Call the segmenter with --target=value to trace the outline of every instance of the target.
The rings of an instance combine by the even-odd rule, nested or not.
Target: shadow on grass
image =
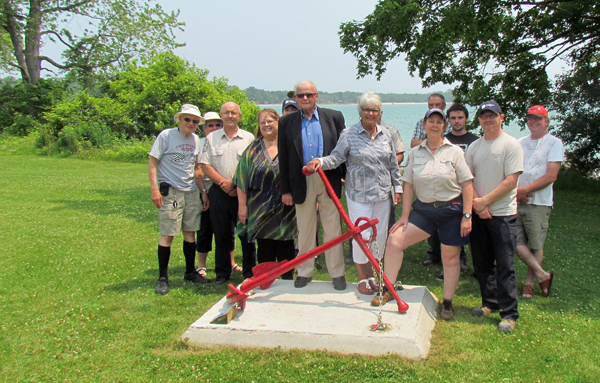
[[[51,200],[50,202],[62,205],[53,209],[54,211],[67,210],[74,210],[92,213],[97,215],[110,216],[110,215],[121,216],[139,223],[155,225],[158,221],[158,212],[150,200],[147,187],[137,187],[137,188],[106,190],[93,190],[104,198],[96,199],[58,200]]]

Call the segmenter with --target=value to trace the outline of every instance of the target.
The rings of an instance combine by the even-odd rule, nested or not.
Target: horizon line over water
[[[400,134],[403,142],[408,153],[414,128],[417,122],[422,119],[428,109],[427,103],[401,103],[385,104],[384,102],[382,120],[396,128]],[[356,104],[318,104],[318,106],[340,111],[343,115],[347,127],[356,124],[359,120],[358,112]],[[522,130],[515,119],[509,124],[503,124],[503,131],[518,139],[530,134],[527,129]],[[274,109],[281,114],[281,104],[259,104],[258,106],[262,109],[269,107]],[[467,108],[469,113],[469,120],[471,120],[475,114],[476,108]],[[478,136],[479,128],[471,131]]]

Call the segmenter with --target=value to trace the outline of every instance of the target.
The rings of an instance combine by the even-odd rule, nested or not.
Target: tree
[[[516,117],[524,117],[527,108],[534,104],[550,105],[553,83],[546,72],[549,64],[564,59],[573,75],[577,64],[592,61],[600,41],[600,7],[595,0],[548,1],[473,0],[459,1],[437,0],[381,0],[373,12],[365,20],[343,23],[339,31],[341,47],[358,59],[357,71],[359,77],[375,73],[379,79],[385,71],[387,62],[405,53],[411,75],[418,74],[425,88],[441,82],[454,85],[455,101],[475,106],[488,99],[496,99],[501,105],[509,122]],[[571,142],[566,142],[568,149]]]
[[[69,72],[81,78],[85,78],[94,73],[108,71],[115,66],[121,65],[142,54],[147,55],[181,46],[175,42],[173,30],[180,29],[184,24],[177,22],[178,12],[165,13],[159,5],[150,6],[150,1],[125,0],[0,0],[0,44],[4,49],[8,37],[11,44],[12,58],[7,62],[6,55],[0,55],[1,64],[4,69],[8,66],[19,71],[24,83],[36,84],[40,78],[42,69],[51,70],[45,63],[56,69]],[[61,59],[48,57],[39,53],[45,38],[64,47]]]

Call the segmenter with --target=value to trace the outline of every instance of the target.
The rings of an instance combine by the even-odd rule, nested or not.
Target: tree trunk
[[[41,0],[30,0],[30,11],[27,20],[25,39],[25,58],[31,84],[36,84],[40,77],[41,65],[39,57],[40,45],[41,19],[42,15],[41,10]]]
[[[6,23],[5,28],[9,34],[13,45],[15,58],[17,59],[17,63],[24,83],[31,83],[31,79],[25,57],[25,52],[22,45],[21,33],[19,24],[16,19],[15,14],[15,9],[13,8],[10,0],[4,0],[2,4],[6,19]],[[39,79],[39,71],[37,76]]]

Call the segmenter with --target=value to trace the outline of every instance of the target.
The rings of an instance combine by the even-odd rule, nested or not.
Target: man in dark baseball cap
[[[477,113],[479,117],[484,111],[489,110],[493,112],[498,115],[499,115],[503,114],[501,108],[497,102],[493,100],[489,100],[491,101],[486,101],[479,106]]]
[[[284,101],[282,105],[282,115],[285,115],[296,112],[300,110],[299,106],[297,102],[294,98],[289,98],[285,100]]]

